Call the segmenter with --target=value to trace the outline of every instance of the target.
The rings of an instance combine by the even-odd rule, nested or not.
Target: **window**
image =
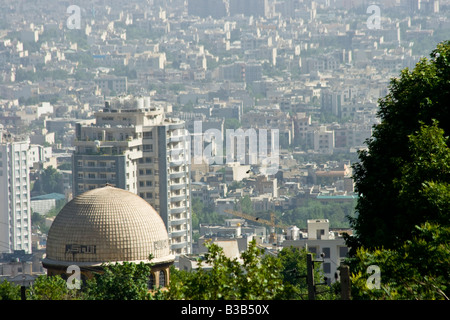
[[[330,258],[330,248],[322,248],[322,251],[324,254],[325,255],[324,258]]]
[[[146,151],[153,151],[153,145],[151,144],[146,144],[144,145],[143,146],[143,150]]]
[[[308,246],[308,249],[309,253],[317,254],[317,247]]]
[[[78,167],[82,167],[83,166],[83,162],[82,161],[78,161],[77,163]]]
[[[152,132],[144,132],[143,136],[145,140],[146,139],[152,139]]]
[[[348,252],[348,248],[346,247],[339,247],[339,257],[342,258],[347,257]]]
[[[147,187],[151,187],[152,185],[152,181],[146,181],[146,185]]]
[[[155,277],[153,273],[151,273],[149,277],[148,285],[148,289],[153,290],[155,285]]]
[[[162,287],[166,286],[165,275],[165,273],[162,269],[159,273],[159,286]]]
[[[152,174],[152,170],[150,169],[146,169],[146,175],[151,175]]]
[[[323,271],[326,275],[327,274],[331,273],[331,264],[329,263],[323,263]]]

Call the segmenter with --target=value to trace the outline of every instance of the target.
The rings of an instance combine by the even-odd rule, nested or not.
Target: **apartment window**
[[[146,198],[153,198],[153,196],[152,192],[147,192],[146,194]]]
[[[139,175],[144,175],[144,170],[142,169],[139,170]]]
[[[317,248],[315,247],[308,247],[308,251],[311,253],[316,254],[317,252]]]
[[[146,144],[144,145],[143,146],[143,150],[146,151],[153,151],[153,145],[151,144]]]
[[[150,157],[146,157],[145,159],[145,163],[152,163],[152,158]]]
[[[340,258],[344,258],[347,257],[348,251],[348,247],[339,247],[339,256]]]
[[[327,274],[331,273],[331,264],[329,263],[323,263],[323,271],[326,275]]]
[[[144,181],[139,181],[139,185],[140,187],[144,187]]]
[[[83,162],[82,161],[78,161],[77,164],[78,167],[82,167],[83,166]]]
[[[95,162],[93,161],[88,161],[88,167],[95,167]]]
[[[95,179],[96,177],[95,173],[89,173],[88,176],[89,179]]]
[[[146,169],[146,175],[151,175],[152,174],[152,170],[150,169]]]
[[[324,253],[324,258],[330,258],[330,248],[324,247],[326,248],[322,248],[322,252]]]
[[[104,173],[100,173],[99,175],[101,179],[106,179],[107,177],[108,176]]]
[[[151,187],[152,185],[152,181],[146,181],[146,185],[147,187]]]
[[[143,137],[146,139],[152,139],[152,132],[144,132]]]
[[[84,174],[82,173],[78,173],[78,177],[79,179],[83,179],[84,178]]]

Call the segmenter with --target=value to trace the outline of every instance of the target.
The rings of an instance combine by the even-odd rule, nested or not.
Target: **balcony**
[[[186,199],[186,195],[184,194],[182,195],[178,195],[170,196],[169,198],[170,202],[177,202],[182,201]]]
[[[175,237],[179,237],[185,235],[186,235],[187,231],[188,230],[184,229],[182,230],[177,230],[170,232],[170,236],[171,238]]]
[[[182,171],[177,171],[179,172],[173,171],[169,172],[169,174],[170,179],[172,179],[181,178],[186,176],[186,172]]]
[[[182,213],[188,210],[186,206],[179,206],[181,207],[177,207],[169,208],[169,213],[171,214],[175,214]],[[171,220],[171,224],[176,221],[181,221],[183,222],[187,219],[185,218],[181,218],[183,219]]]
[[[176,190],[180,190],[186,187],[186,183],[174,183],[170,184],[170,190],[172,191]]]

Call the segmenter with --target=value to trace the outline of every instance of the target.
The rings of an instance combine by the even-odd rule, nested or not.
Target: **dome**
[[[155,264],[173,262],[174,258],[170,253],[168,233],[162,219],[149,203],[135,194],[115,187],[107,186],[102,188],[94,189],[81,194],[65,205],[56,217],[48,233],[45,265],[64,266],[75,264],[81,266],[98,266],[103,263],[127,261],[136,262],[148,262],[148,258],[151,253],[154,258],[150,261]]]

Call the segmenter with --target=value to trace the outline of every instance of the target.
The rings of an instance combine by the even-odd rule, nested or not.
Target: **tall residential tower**
[[[164,109],[150,106],[150,97],[136,97],[128,96],[114,99],[106,103],[103,110],[95,114],[95,121],[90,125],[77,124],[76,131],[75,151],[73,155],[73,185],[74,195],[109,184],[135,193],[147,201],[161,216],[168,230],[171,252],[176,255],[192,253],[191,210],[189,160],[189,136],[186,132],[184,120],[165,118]]]
[[[15,250],[23,250],[27,253],[31,253],[32,249],[31,218],[29,166],[28,152],[30,143],[28,139],[24,139],[12,136],[4,131],[0,130],[0,252],[12,252]]]

